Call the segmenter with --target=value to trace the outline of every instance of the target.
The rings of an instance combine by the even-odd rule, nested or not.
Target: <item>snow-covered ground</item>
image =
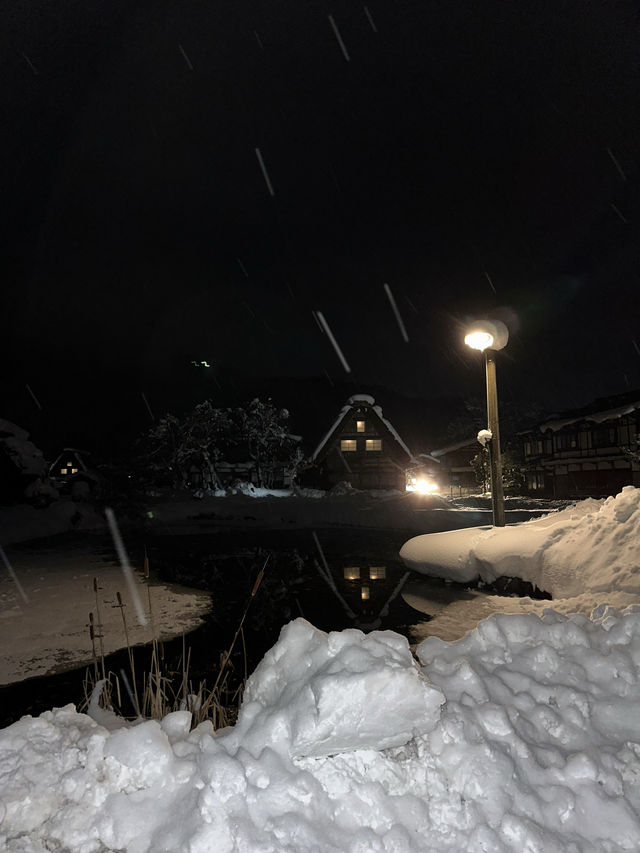
[[[575,505],[523,523],[497,528],[486,526],[417,536],[405,543],[399,554],[409,569],[425,574],[458,582],[483,581],[490,583],[499,577],[518,577],[552,594],[554,610],[566,614],[578,612],[588,614],[603,600],[618,608],[640,603],[640,490],[627,486],[617,495],[604,500],[584,500]],[[469,591],[465,596],[435,613],[433,619],[416,627],[413,638],[436,636],[448,640],[457,639],[492,613],[542,613],[549,605],[549,601],[515,597],[493,596]],[[421,604],[420,583],[413,585],[405,600],[418,609],[429,609],[428,601]],[[428,599],[428,585],[424,597]]]
[[[640,849],[640,606],[613,609],[607,603],[637,601],[640,556],[635,548],[640,520],[640,489],[627,489],[607,502],[586,502],[567,512],[495,531],[486,529],[439,535],[451,545],[439,551],[451,576],[472,571],[487,578],[515,573],[565,594],[564,603],[598,603],[592,614],[558,614],[555,601],[540,603],[543,613],[495,614],[453,644],[431,636],[419,645],[416,663],[405,639],[392,632],[321,632],[300,618],[288,624],[249,680],[237,726],[215,733],[207,722],[191,731],[188,711],[132,725],[96,708],[93,718],[68,707],[21,720],[0,732],[0,846],[11,853],[189,851],[265,853],[411,853],[421,851],[512,851],[534,853],[597,853]],[[414,563],[433,567],[436,561],[415,545]]]
[[[137,619],[134,595],[116,559],[78,545],[63,552],[53,546],[48,549],[23,546],[4,549],[17,582],[4,569],[0,575],[0,685],[89,663],[92,659],[92,647],[89,631],[89,614],[93,612],[97,633],[101,634],[105,655],[118,650],[126,643],[121,609],[117,606],[117,594],[121,593],[131,644],[149,643],[153,638],[151,624],[159,640],[174,637],[196,628],[210,608],[210,596],[202,592],[177,586],[145,581],[142,571],[131,572],[131,579],[147,620],[146,626]],[[97,596],[94,590],[94,578],[98,585]],[[96,649],[100,654],[100,644],[96,639]]]

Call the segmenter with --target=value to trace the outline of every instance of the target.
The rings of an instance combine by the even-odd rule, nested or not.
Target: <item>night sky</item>
[[[221,383],[230,370],[250,375],[347,377],[339,358],[312,313],[321,310],[342,350],[355,388],[369,383],[419,398],[483,393],[481,358],[462,345],[461,325],[472,316],[496,316],[508,322],[512,338],[498,365],[501,394],[562,410],[640,386],[639,12],[632,0],[529,2],[396,0],[353,3],[310,0],[143,0],[9,0],[0,11],[2,190],[4,416],[16,418],[34,406],[27,384],[43,407],[98,390],[106,407],[131,405],[116,391],[156,388],[154,405],[165,410],[192,359],[208,360]],[[388,283],[410,340],[405,342],[383,284]]]

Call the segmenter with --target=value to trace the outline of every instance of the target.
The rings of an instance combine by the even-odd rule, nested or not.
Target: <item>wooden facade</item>
[[[349,482],[355,489],[395,489],[404,491],[406,487],[406,472],[416,461],[390,422],[383,417],[382,410],[369,395],[353,395],[339,413],[337,418],[312,455],[313,470],[304,478],[322,488],[329,488],[341,482]]]
[[[626,485],[640,486],[640,463],[638,459],[638,437],[640,433],[640,390],[596,401],[583,409],[564,412],[520,434],[526,471],[526,487],[529,494],[553,498],[605,497],[617,493]]]

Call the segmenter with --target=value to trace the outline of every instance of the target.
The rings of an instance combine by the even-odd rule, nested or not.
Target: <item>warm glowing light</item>
[[[360,567],[344,567],[344,579],[348,581],[359,580],[360,578]]]
[[[368,586],[363,586],[361,589],[361,599],[364,600],[368,600],[370,597],[370,591]]]
[[[491,347],[494,342],[494,337],[490,333],[483,331],[473,331],[466,335],[464,341],[468,346],[479,351],[483,351],[488,348]]]
[[[369,569],[369,574],[370,580],[386,579],[386,566],[370,566]]]
[[[406,491],[413,492],[417,492],[424,495],[432,494],[438,491],[438,485],[435,481],[424,479],[415,479],[406,485]]]

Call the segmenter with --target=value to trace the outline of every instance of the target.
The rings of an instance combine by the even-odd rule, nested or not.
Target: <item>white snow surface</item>
[[[487,442],[491,440],[493,436],[491,429],[483,429],[478,432],[477,437],[477,441],[484,447],[486,446]]]
[[[637,850],[640,837],[640,682],[640,609],[617,611],[603,605],[590,619],[584,616],[493,616],[453,645],[430,637],[418,648],[421,666],[413,662],[405,639],[388,631],[364,635],[354,629],[325,635],[300,618],[289,624],[251,677],[237,726],[215,733],[208,722],[189,732],[189,712],[175,712],[164,719],[113,728],[77,712],[71,705],[19,721],[0,732],[0,848],[10,853],[42,853],[53,849],[73,853],[200,851],[263,853],[413,853],[419,851],[528,851],[532,853],[587,853]]]
[[[596,594],[618,604],[640,602],[640,489],[626,485],[618,495],[601,500],[587,499],[558,512],[501,528],[487,526],[418,536],[406,541],[399,554],[408,567],[417,571],[460,582],[468,582],[478,578],[490,582],[501,576],[519,577],[550,593],[554,600],[572,598],[585,594]]]
[[[393,632],[320,632],[302,618],[288,624],[249,680],[236,726],[215,733],[208,722],[191,731],[189,712],[179,711],[158,722],[125,723],[93,705],[92,716],[80,714],[71,706],[24,718],[0,732],[0,849],[13,853],[116,853],[201,853],[438,853],[442,851],[554,853],[611,853],[640,849],[640,606],[610,607],[611,600],[638,602],[640,489],[627,488],[614,498],[586,501],[553,515],[500,529],[480,528],[416,538],[440,543],[439,557],[454,577],[464,576],[466,548],[474,571],[488,577],[519,574],[552,587],[555,595],[587,595],[598,605],[589,613],[559,614],[556,602],[539,602],[541,613],[494,614],[454,643],[431,637],[417,647],[418,664],[412,657],[406,640]],[[411,539],[416,565],[432,571],[433,551]]]

